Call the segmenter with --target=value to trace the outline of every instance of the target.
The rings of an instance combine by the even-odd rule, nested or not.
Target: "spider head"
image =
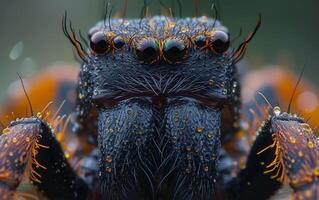
[[[238,108],[239,90],[239,84],[235,64],[239,57],[238,50],[234,51],[229,48],[230,42],[230,37],[227,29],[215,20],[204,17],[191,19],[174,19],[163,17],[153,17],[148,19],[138,20],[111,20],[110,25],[106,25],[102,21],[89,31],[90,48],[86,52],[85,62],[82,67],[78,94],[79,102],[83,104],[78,109],[82,116],[86,117],[93,104],[98,107],[108,107],[116,104],[123,100],[137,96],[160,97],[186,96],[197,100],[204,104],[222,107],[235,104]],[[229,109],[228,114],[238,117],[238,110]]]
[[[234,132],[239,114],[239,84],[235,64],[242,56],[246,48],[245,42],[235,51],[230,49],[230,37],[227,29],[217,21],[203,17],[199,18],[174,19],[163,17],[153,17],[140,20],[127,20],[117,19],[111,20],[107,27],[102,21],[89,31],[90,48],[81,54],[85,56],[80,75],[80,80],[78,88],[78,102],[77,111],[80,128],[78,132],[85,134],[97,141],[101,152],[100,167],[103,184],[112,186],[103,188],[107,194],[111,194],[114,188],[123,188],[124,181],[137,184],[144,182],[138,177],[143,176],[154,186],[156,181],[158,187],[167,189],[159,189],[162,193],[174,191],[168,187],[176,188],[180,177],[179,170],[188,168],[183,160],[174,165],[173,180],[164,186],[162,182],[154,179],[162,180],[173,167],[164,163],[165,159],[173,159],[168,163],[173,163],[175,156],[169,157],[170,153],[162,157],[165,152],[175,152],[186,160],[189,153],[182,153],[186,149],[193,149],[195,154],[191,159],[196,160],[192,171],[202,169],[204,175],[199,177],[206,185],[213,184],[216,179],[216,166],[221,140],[227,139],[227,133]],[[176,139],[174,131],[174,116],[178,118],[177,122],[184,123],[188,132],[194,132],[205,133],[205,136],[191,137],[187,139]],[[116,176],[128,170],[128,166],[132,167],[131,179],[118,182]],[[158,178],[148,175],[164,170]],[[198,187],[198,182],[189,180],[190,185],[194,184]],[[166,140],[168,148],[162,146]],[[156,193],[152,186],[152,194]],[[124,192],[117,191],[117,195]],[[189,117],[194,117],[193,122]],[[205,151],[206,145],[209,150]]]

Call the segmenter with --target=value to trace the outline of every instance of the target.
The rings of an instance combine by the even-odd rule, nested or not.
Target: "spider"
[[[230,47],[230,36],[227,28],[218,21],[207,17],[181,18],[158,16],[135,19],[112,19],[101,21],[88,32],[89,45],[87,49],[77,38],[74,29],[65,14],[62,25],[64,33],[73,45],[82,62],[76,93],[77,97],[75,111],[66,121],[72,121],[63,125],[62,131],[66,130],[69,124],[73,124],[73,134],[67,135],[55,134],[62,119],[55,114],[49,118],[47,110],[50,104],[42,111],[29,117],[16,118],[4,129],[0,139],[0,192],[3,200],[14,199],[18,193],[17,189],[21,182],[28,180],[34,185],[41,198],[54,199],[105,199],[112,200],[137,199],[141,200],[158,199],[194,200],[231,199],[268,199],[285,184],[291,187],[294,199],[318,199],[319,155],[318,140],[306,120],[290,112],[290,108],[285,112],[281,112],[280,108],[267,103],[267,107],[259,110],[267,117],[258,126],[257,134],[251,136],[252,144],[248,153],[242,146],[249,135],[245,134],[250,131],[241,126],[240,110],[241,106],[240,83],[237,67],[237,63],[243,58],[249,43],[255,35],[261,23],[260,17],[254,30],[235,50]],[[62,137],[75,137],[78,142],[73,153],[73,161],[65,148],[70,148],[73,143],[65,143]],[[34,197],[23,192],[24,197]],[[244,164],[241,159],[246,156]]]

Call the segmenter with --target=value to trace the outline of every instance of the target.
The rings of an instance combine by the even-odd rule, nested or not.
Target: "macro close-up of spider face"
[[[55,67],[50,70],[45,70],[26,82],[18,73],[20,87],[13,89],[1,111],[0,158],[0,195],[3,200],[17,199],[144,200],[243,200],[276,198],[282,190],[286,198],[314,200],[319,198],[319,141],[316,132],[310,127],[318,123],[303,117],[304,111],[297,115],[292,112],[292,107],[297,107],[294,98],[308,105],[315,105],[310,113],[316,121],[316,93],[311,91],[311,84],[300,83],[305,67],[298,77],[286,70],[272,69],[261,73],[243,76],[243,67],[238,67],[248,48],[262,24],[261,14],[257,15],[255,28],[235,46],[234,41],[240,37],[233,37],[219,19],[198,15],[198,1],[195,1],[195,17],[176,17],[169,8],[169,16],[159,15],[147,16],[147,4],[143,6],[141,19],[125,18],[128,1],[124,1],[122,17],[111,18],[112,5],[107,3],[104,19],[88,30],[87,37],[76,31],[66,11],[62,19],[62,31],[74,48],[74,55],[81,65],[80,69],[68,70]],[[210,10],[217,17],[218,13],[213,3]],[[250,96],[245,89],[250,88],[255,94]],[[279,105],[288,105],[287,111]],[[287,98],[278,97],[278,93]]]
[[[238,119],[239,92],[238,81],[238,76],[235,65],[244,53],[248,40],[234,52],[229,49],[230,37],[226,29],[217,21],[205,17],[189,19],[177,19],[161,17],[154,17],[143,20],[112,20],[108,26],[101,22],[89,32],[90,48],[87,54],[79,50],[85,63],[82,67],[78,98],[79,102],[77,109],[80,121],[85,127],[87,115],[92,112],[92,107],[97,108],[97,141],[100,154],[99,166],[101,173],[100,177],[104,187],[102,192],[111,199],[120,198],[123,194],[138,199],[151,199],[157,197],[183,199],[192,195],[197,198],[204,199],[212,199],[218,172],[216,168],[221,141],[221,119],[224,112],[232,113],[229,121],[234,122]],[[76,42],[76,38],[69,37]],[[234,126],[227,129],[236,129]]]

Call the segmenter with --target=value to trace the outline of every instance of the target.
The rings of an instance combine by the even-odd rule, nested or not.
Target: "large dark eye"
[[[125,45],[125,41],[124,38],[123,38],[120,36],[116,36],[113,40],[113,44],[116,49],[120,49]]]
[[[210,47],[213,52],[217,54],[221,54],[227,51],[229,47],[230,43],[230,39],[228,33],[227,33],[223,31],[217,30],[218,31],[214,31],[212,36],[210,40]]]
[[[151,64],[155,62],[159,59],[160,53],[159,44],[155,39],[151,38],[146,38],[144,39],[143,39],[139,42],[138,43],[136,47],[136,54],[140,62],[144,63]]]
[[[163,49],[163,54],[165,59],[169,62],[173,63],[177,63],[181,61],[186,57],[187,53],[187,48],[183,40],[179,39],[168,39],[164,42]]]
[[[108,52],[110,45],[105,34],[101,31],[97,31],[99,32],[94,33],[91,38],[90,41],[90,46],[94,53],[101,55],[102,55]]]
[[[204,47],[206,44],[206,37],[203,35],[199,35],[195,37],[194,42],[197,47]]]

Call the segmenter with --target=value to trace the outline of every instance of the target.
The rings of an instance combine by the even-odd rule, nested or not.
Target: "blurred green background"
[[[1,69],[0,76],[0,102],[4,98],[8,85],[17,78],[16,72],[27,78],[41,69],[57,63],[75,63],[71,45],[64,36],[61,29],[61,20],[63,13],[67,10],[74,26],[85,32],[98,21],[102,19],[105,1],[97,0],[0,0],[0,65]],[[319,1],[313,0],[294,1],[288,0],[266,0],[262,1],[250,0],[220,0],[216,4],[224,24],[230,29],[231,35],[236,36],[242,26],[243,30],[242,40],[255,26],[258,13],[262,13],[262,27],[249,47],[245,61],[250,66],[258,68],[273,64],[285,64],[299,72],[303,65],[307,66],[305,77],[318,84],[319,48],[319,11]],[[127,17],[139,17],[144,0],[129,0]],[[183,16],[194,16],[194,0],[181,0],[183,7]],[[211,14],[210,8],[211,0],[199,0],[199,7],[200,13]],[[150,6],[150,10],[153,15],[158,14],[164,9],[157,0],[153,0]],[[178,13],[177,0],[163,0],[161,1]],[[121,10],[123,4],[122,0],[113,0],[114,14]]]

